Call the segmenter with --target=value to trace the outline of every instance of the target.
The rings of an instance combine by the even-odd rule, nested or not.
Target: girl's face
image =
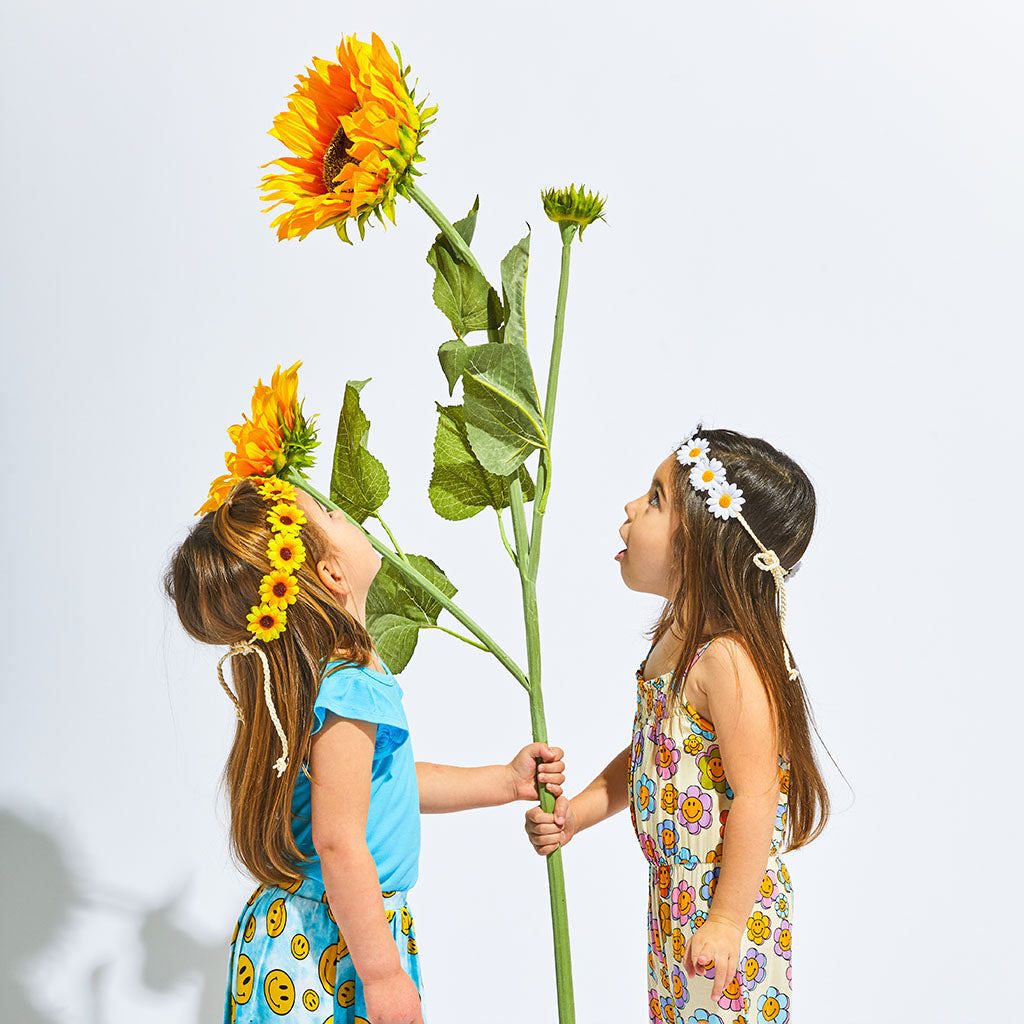
[[[349,608],[358,615],[360,622],[365,622],[365,601],[370,586],[381,564],[381,556],[374,550],[365,534],[339,511],[328,512],[314,499],[303,491],[296,488],[296,500],[308,520],[320,528],[327,538],[331,549],[331,555],[317,564],[317,570],[327,584],[329,579],[345,588],[354,606]],[[341,603],[349,606],[348,598]]]
[[[620,571],[624,582],[632,590],[670,598],[674,557],[672,540],[679,522],[672,505],[671,484],[675,455],[670,455],[657,467],[649,492],[625,504],[626,521],[618,532],[627,546],[614,557],[620,564]]]

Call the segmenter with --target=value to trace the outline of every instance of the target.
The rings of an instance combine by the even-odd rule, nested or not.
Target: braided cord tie
[[[244,722],[240,703],[225,681],[222,668],[223,662],[236,655],[243,656],[257,654],[262,664],[264,696],[266,704],[282,746],[282,755],[272,766],[280,779],[288,765],[288,741],[274,703],[270,687],[271,672],[266,652],[250,640],[232,643],[227,653],[219,661],[217,667],[218,676],[221,685],[235,706],[238,719]]]
[[[736,517],[760,550],[753,557],[754,563],[760,570],[772,573],[777,592],[780,626],[784,640],[784,657],[789,679],[796,681],[799,677],[799,672],[791,663],[785,625],[787,608],[785,581],[787,573],[774,550],[766,548],[758,538],[741,513],[736,512]]]

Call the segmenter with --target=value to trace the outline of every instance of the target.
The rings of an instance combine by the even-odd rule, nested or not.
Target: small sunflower
[[[290,484],[275,477],[272,477],[259,487],[258,492],[261,497],[269,501],[294,503],[296,497],[294,487]]]
[[[275,505],[267,514],[267,520],[274,532],[285,533],[296,533],[306,522],[306,516],[296,504],[282,502]]]
[[[569,222],[579,225],[579,234],[581,240],[585,228],[598,219],[604,220],[603,212],[604,204],[606,200],[595,193],[589,193],[582,184],[578,190],[574,184],[568,188],[544,190],[541,194],[544,211],[548,218],[557,223]]]
[[[677,449],[676,455],[678,463],[684,466],[694,464],[700,458],[706,456],[710,446],[709,442],[705,439],[701,438],[691,438],[686,441]]]
[[[306,553],[302,541],[297,537],[288,533],[279,533],[272,536],[268,545],[267,554],[272,566],[276,569],[288,571],[294,571],[304,562]]]
[[[337,63],[315,57],[306,75],[299,75],[295,91],[288,98],[288,109],[275,117],[271,133],[296,155],[271,161],[282,169],[264,176],[261,189],[270,209],[283,205],[287,208],[272,221],[280,239],[305,237],[314,229],[332,225],[347,242],[346,221],[355,219],[362,238],[366,219],[374,213],[382,223],[384,214],[393,224],[396,195],[403,195],[411,177],[420,174],[413,165],[423,159],[417,150],[437,109],[415,103],[415,89],[408,88],[409,67],[402,68],[400,51],[395,46],[396,63],[379,37],[373,33],[371,43],[360,42],[354,35],[343,40],[336,49]]]
[[[742,496],[744,492],[735,485],[727,483],[721,486],[712,486],[709,491],[709,496],[706,500],[708,509],[715,517],[723,520],[733,518],[740,514],[745,500]]]
[[[266,642],[272,641],[279,637],[286,627],[286,613],[284,609],[262,604],[253,607],[247,617],[247,628],[254,636]]]
[[[271,607],[284,608],[288,605],[295,603],[299,589],[298,579],[287,570],[277,570],[264,576],[260,586],[259,596],[262,602]]]
[[[725,469],[720,460],[707,458],[701,455],[697,460],[690,472],[689,477],[691,485],[698,491],[707,491],[714,485],[726,484]]]

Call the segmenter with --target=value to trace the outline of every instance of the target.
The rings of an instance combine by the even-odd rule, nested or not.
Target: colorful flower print
[[[657,992],[654,988],[649,991],[649,1012],[651,1021],[662,1022],[663,1018],[661,1002]]]
[[[665,693],[659,693],[654,703],[653,713],[655,722],[660,724],[665,715],[667,698]]]
[[[721,863],[723,851],[723,843],[719,842],[714,849],[708,852],[705,858],[705,863]]]
[[[657,785],[643,773],[635,786],[635,804],[638,815],[641,821],[646,821],[655,808],[655,795],[657,791]]]
[[[707,913],[701,910],[696,910],[690,920],[690,925],[691,933],[696,932],[698,928],[704,924],[707,918]]]
[[[670,858],[674,858],[678,851],[678,832],[673,821],[667,820],[661,822],[658,827],[658,836],[666,857]]]
[[[698,735],[692,733],[687,736],[683,742],[683,748],[687,754],[692,756],[700,753],[703,749],[703,739]]]
[[[743,1010],[744,1004],[744,993],[739,973],[737,973],[730,979],[718,1001],[718,1005],[724,1009],[730,1010],[734,1012]]]
[[[778,806],[775,824],[775,828],[780,831],[784,832],[786,828],[786,824],[788,819],[788,803],[780,803]]]
[[[783,919],[779,927],[774,930],[774,948],[776,953],[787,960],[791,960],[791,927],[788,920]]]
[[[717,866],[705,872],[702,877],[700,891],[700,895],[701,899],[710,904],[713,898],[719,875],[720,868]]]
[[[706,752],[697,758],[697,767],[700,772],[700,785],[705,789],[725,793],[729,787],[726,778],[719,746],[713,743]]]
[[[770,909],[774,902],[775,895],[777,891],[776,881],[774,872],[769,870],[765,874],[762,880],[754,905],[760,904],[765,909]]]
[[[719,1015],[701,1008],[696,1010],[689,1018],[686,1024],[725,1024]]]
[[[711,741],[715,740],[715,735],[713,731],[704,729],[691,719],[690,724],[691,733],[704,740]]]
[[[639,731],[635,731],[633,738],[631,765],[631,772],[635,770],[639,766],[642,759],[644,746],[642,733]]]
[[[683,1009],[689,1000],[689,995],[686,974],[678,968],[674,968],[671,977],[671,984],[670,988],[676,1009]]]
[[[659,974],[660,974],[660,981],[663,988],[667,990],[669,986],[669,979],[666,965],[662,963]]]
[[[695,909],[695,901],[696,897],[695,890],[683,880],[671,890],[671,903],[672,917],[681,924],[686,924]]]
[[[788,918],[790,911],[790,904],[789,900],[785,894],[780,893],[777,898],[775,904],[775,908],[776,912],[780,918]]]
[[[700,862],[698,856],[690,851],[689,848],[681,846],[676,856],[676,862],[689,870],[693,868]]]
[[[778,879],[787,893],[792,892],[792,886],[788,870],[785,864],[780,860],[777,875]]]
[[[727,819],[729,812],[729,808],[726,808],[721,811],[719,819],[720,821],[720,836],[724,841],[724,836]]]
[[[645,712],[648,717],[651,713],[654,705],[654,698],[652,688],[645,688],[644,700]]]
[[[758,1011],[757,1024],[785,1024],[789,1019],[789,997],[771,985],[758,1000]]]
[[[687,787],[677,815],[680,824],[684,826],[691,835],[695,835],[710,826],[712,819],[711,809],[712,805],[712,797],[698,786]]]
[[[647,834],[643,834],[640,838],[640,845],[646,859],[653,864],[657,864],[657,853],[656,844],[654,838]]]
[[[672,887],[671,876],[671,870],[669,864],[659,864],[657,868],[657,885],[659,895],[664,899],[668,897]]]
[[[791,773],[789,767],[780,770],[779,784],[780,794],[788,794],[790,785]]]
[[[685,952],[685,937],[683,933],[679,928],[674,928],[671,936],[673,957],[679,963],[681,963]]]
[[[672,906],[666,901],[661,901],[658,906],[658,916],[661,934],[666,937],[670,935],[672,930]]]
[[[677,766],[681,756],[674,740],[664,734],[659,734],[656,740],[657,747],[656,752],[656,772],[664,780],[671,778],[677,772]]]
[[[748,988],[755,986],[764,980],[766,972],[766,956],[755,947],[750,947],[740,962],[740,971]]]
[[[673,1000],[668,997],[662,997],[662,1013],[665,1024],[677,1024],[677,1018],[676,1011]]]
[[[678,809],[678,804],[679,790],[671,783],[666,783],[661,792],[660,803],[663,810],[670,815],[674,815]]]
[[[747,927],[747,934],[749,939],[760,946],[771,934],[771,923],[770,918],[756,910],[748,920]]]

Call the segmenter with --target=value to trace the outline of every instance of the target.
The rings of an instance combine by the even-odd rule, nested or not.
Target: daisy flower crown
[[[784,656],[789,679],[799,679],[799,672],[792,664],[785,635],[786,603],[785,578],[797,569],[785,570],[775,551],[766,547],[756,535],[741,512],[745,501],[742,489],[727,481],[725,468],[721,461],[712,457],[709,440],[696,436],[696,431],[676,450],[676,458],[681,467],[689,467],[689,482],[696,491],[707,494],[706,505],[709,513],[721,520],[736,519],[753,540],[759,550],[753,557],[754,564],[760,569],[772,574],[776,587],[780,624],[784,640]]]
[[[220,684],[234,704],[238,720],[244,721],[240,702],[225,681],[222,667],[224,662],[234,656],[258,655],[262,664],[265,701],[282,745],[282,755],[273,766],[280,778],[288,766],[288,742],[271,694],[269,661],[263,648],[253,643],[256,638],[268,643],[278,638],[287,627],[287,608],[296,601],[299,588],[296,573],[305,560],[307,554],[298,533],[306,521],[305,515],[297,505],[294,487],[275,477],[270,477],[258,489],[258,493],[270,505],[266,518],[272,532],[266,551],[272,570],[261,579],[258,598],[247,616],[247,629],[253,637],[231,645],[229,651],[218,661],[217,670]]]

